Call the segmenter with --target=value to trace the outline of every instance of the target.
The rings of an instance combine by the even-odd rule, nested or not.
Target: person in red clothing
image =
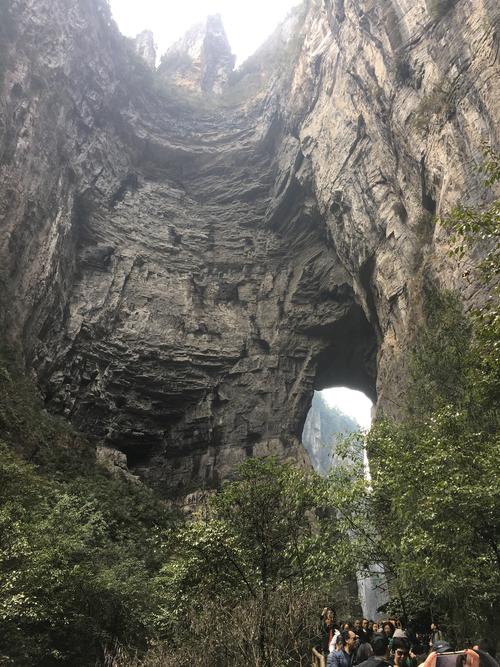
[[[325,607],[321,615],[321,646],[323,654],[326,658],[329,653],[329,647],[335,635],[339,633],[336,627],[334,617],[334,613],[331,608]]]

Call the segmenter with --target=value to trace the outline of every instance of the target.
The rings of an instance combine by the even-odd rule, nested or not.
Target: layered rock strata
[[[464,269],[447,259],[448,236],[430,221],[459,201],[481,204],[481,142],[498,147],[499,71],[498,4],[493,0],[381,0],[312,0],[293,14],[262,49],[235,73],[220,25],[208,21],[195,55],[192,36],[176,50],[182,66],[177,76],[170,57],[156,74],[134,51],[134,46],[120,36],[101,0],[16,0],[0,4],[0,309],[5,335],[21,344],[28,366],[35,372],[49,408],[62,414],[97,441],[126,454],[129,467],[168,496],[218,484],[244,457],[270,453],[302,457],[300,438],[313,390],[340,384],[363,390],[386,411],[397,412],[405,380],[404,359],[418,325],[426,283],[461,289],[467,304],[475,300],[477,287],[461,278]]]

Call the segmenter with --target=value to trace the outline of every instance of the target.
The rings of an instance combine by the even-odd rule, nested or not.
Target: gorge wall
[[[155,72],[146,35],[138,45],[146,60],[135,54],[134,45],[119,34],[103,0],[1,0],[0,5],[0,309],[4,337],[19,345],[42,390],[48,409],[62,414],[95,440],[125,453],[130,468],[168,496],[219,483],[244,457],[269,453],[302,457],[301,433],[314,389],[343,384],[366,392],[384,410],[397,414],[405,381],[405,356],[421,318],[422,301],[428,283],[461,290],[467,306],[477,299],[477,285],[462,277],[471,257],[458,266],[448,258],[449,236],[431,220],[457,203],[481,204],[481,142],[499,147],[499,9],[496,0],[312,0],[296,10],[261,49],[236,72],[231,72],[234,61],[218,20],[212,19],[168,52]]]
[[[336,407],[329,405],[321,392],[315,392],[312,401],[311,406],[305,421],[301,439],[314,470],[321,475],[325,476],[329,473],[330,469],[343,462],[338,456],[337,445],[352,433],[359,432],[360,424],[354,419],[344,413]]]

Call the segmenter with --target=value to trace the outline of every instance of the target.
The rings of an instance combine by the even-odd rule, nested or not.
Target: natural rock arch
[[[223,83],[196,63],[192,69],[213,83],[220,97],[196,96],[186,68],[181,89],[172,89],[170,68],[166,88],[145,62],[141,63],[115,29],[102,0],[55,0],[27,6],[16,0],[8,10],[13,28],[6,46],[0,99],[1,135],[0,247],[1,317],[8,338],[21,342],[28,366],[36,371],[49,408],[63,414],[92,437],[126,453],[131,467],[169,496],[221,481],[245,456],[272,453],[301,457],[300,435],[313,390],[338,382],[361,389],[390,411],[404,383],[404,357],[419,321],[425,281],[460,287],[460,273],[446,259],[446,234],[428,224],[429,214],[446,209],[460,191],[477,192],[481,139],[497,142],[498,95],[495,35],[486,28],[495,8],[489,0],[473,11],[468,0],[461,0],[443,23],[429,23],[425,38],[414,39],[427,15],[423,0],[390,15],[402,23],[396,48],[377,3],[361,11],[357,2],[311,3],[290,19],[234,77],[227,70],[231,60],[225,40],[215,40],[224,53],[204,53],[213,67],[222,59]],[[482,45],[454,84],[454,111],[433,110],[425,134],[414,117],[441,78],[474,42]],[[33,28],[48,34],[34,57],[29,45]],[[404,50],[412,80],[399,80],[396,66]]]

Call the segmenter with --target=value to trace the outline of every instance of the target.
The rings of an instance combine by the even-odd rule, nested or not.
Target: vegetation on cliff
[[[398,422],[387,418],[380,419],[371,430],[364,443],[368,451],[372,478],[368,484],[361,472],[349,465],[335,471],[338,487],[343,489],[344,499],[336,498],[365,563],[383,563],[392,595],[391,610],[408,619],[427,614],[439,619],[448,629],[449,636],[461,642],[495,630],[500,618],[500,418],[498,399],[500,392],[500,326],[498,277],[500,273],[499,237],[500,233],[499,201],[495,201],[482,211],[458,207],[443,223],[454,231],[452,255],[463,257],[467,244],[482,244],[485,257],[479,268],[491,294],[479,309],[466,316],[457,295],[430,290],[426,303],[426,323],[419,333],[411,362],[411,382],[407,397],[406,417]],[[488,186],[500,181],[500,160],[489,150],[485,168]]]
[[[2,354],[0,365],[0,663],[16,665],[92,665],[116,641],[135,650],[145,648],[154,610],[159,606],[151,580],[159,568],[156,536],[159,531],[172,523],[168,510],[148,489],[132,481],[114,477],[96,463],[93,447],[61,421],[46,414],[30,381],[20,371],[15,361]]]
[[[340,603],[339,590],[359,569],[369,572],[371,563],[383,563],[392,595],[391,610],[407,619],[434,615],[459,642],[495,627],[500,617],[500,453],[498,397],[500,393],[499,238],[499,203],[495,202],[481,212],[459,207],[445,222],[455,232],[456,256],[462,256],[467,243],[483,244],[485,259],[479,268],[492,296],[478,310],[466,315],[456,295],[429,289],[426,304],[426,322],[419,333],[411,362],[412,383],[407,397],[406,416],[399,421],[381,418],[363,442],[369,453],[372,477],[369,483],[351,453],[357,439],[349,440],[348,465],[336,467],[327,480],[273,460],[249,460],[239,469],[239,477],[208,498],[195,517],[179,517],[140,483],[98,466],[93,447],[64,423],[46,414],[30,380],[24,376],[14,358],[3,352],[0,358],[0,663],[19,666],[119,664],[123,665],[302,664],[315,637],[318,610],[327,602]],[[500,161],[491,151],[485,168],[490,186],[500,181]]]

